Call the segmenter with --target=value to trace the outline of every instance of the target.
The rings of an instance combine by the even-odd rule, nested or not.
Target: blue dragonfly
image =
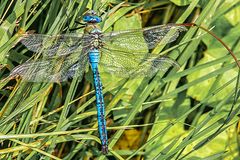
[[[101,22],[102,20],[95,11],[90,10],[83,15],[83,21],[85,24],[84,33],[81,34],[75,33],[55,35],[35,34],[25,34],[21,39],[21,43],[25,45],[29,50],[38,53],[42,53],[42,59],[29,61],[24,63],[14,68],[10,74],[10,76],[21,76],[22,80],[33,82],[62,82],[74,77],[82,78],[86,68],[90,64],[93,74],[96,101],[98,124],[98,130],[102,146],[102,151],[104,154],[108,153],[108,142],[106,126],[104,100],[102,92],[102,85],[99,72],[99,65],[103,67],[106,72],[121,77],[130,77],[134,78],[140,76],[152,76],[160,70],[164,71],[165,70],[172,66],[178,66],[177,62],[166,56],[162,56],[150,54],[148,52],[159,44],[166,44],[176,40],[180,32],[186,31],[186,27],[172,24],[155,26],[142,29],[137,29],[121,31],[115,31],[107,33],[102,33],[97,24]],[[168,34],[170,30],[174,30],[174,33]]]

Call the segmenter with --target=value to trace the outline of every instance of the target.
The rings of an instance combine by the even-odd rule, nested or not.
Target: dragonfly
[[[54,35],[39,34],[27,33],[21,37],[21,43],[27,47],[30,51],[43,54],[42,55],[41,59],[28,61],[14,68],[10,74],[10,76],[20,76],[24,81],[35,82],[62,82],[74,77],[78,78],[82,78],[87,67],[90,66],[93,74],[93,80],[95,92],[98,124],[98,130],[102,147],[102,154],[108,154],[108,138],[106,126],[104,97],[102,91],[102,84],[99,71],[99,67],[103,67],[105,72],[121,77],[135,78],[141,76],[149,77],[153,76],[159,71],[165,71],[170,67],[179,65],[176,61],[166,56],[160,56],[156,54],[149,54],[150,50],[155,48],[158,44],[166,44],[176,40],[180,33],[187,30],[184,26],[180,26],[175,24],[160,25],[141,29],[132,29],[121,31],[114,31],[106,33],[102,32],[98,24],[102,22],[102,18],[93,10],[89,10],[84,14],[82,19],[85,25],[83,34],[73,33]],[[174,30],[173,34],[169,34],[171,30]]]

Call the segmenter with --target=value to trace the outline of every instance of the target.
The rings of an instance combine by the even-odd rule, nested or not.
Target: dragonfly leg
[[[86,26],[86,23],[82,23],[78,21],[75,20],[75,23],[85,26]]]
[[[77,21],[74,22],[81,25],[82,25],[82,26],[74,28],[70,28],[68,23],[68,30],[70,31],[74,31],[79,29],[84,28],[86,27],[86,23],[82,23]]]
[[[86,27],[84,26],[79,26],[81,27],[71,28],[70,27],[69,31],[73,31]]]

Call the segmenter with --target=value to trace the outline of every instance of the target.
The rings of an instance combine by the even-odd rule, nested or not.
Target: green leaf
[[[188,5],[193,1],[191,0],[169,0],[172,2],[176,5],[180,6],[184,6]]]

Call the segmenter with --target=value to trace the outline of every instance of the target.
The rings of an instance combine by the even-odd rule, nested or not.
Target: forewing
[[[37,82],[58,82],[65,81],[70,77],[75,77],[73,76],[82,77],[83,74],[85,70],[87,62],[87,56],[85,55],[80,56],[80,58],[76,56],[79,54],[71,54],[71,56],[65,57],[51,58],[44,60],[40,60],[27,62],[14,68],[10,75],[10,77],[21,76],[24,81]]]
[[[25,45],[31,51],[39,53],[40,52],[50,57],[58,55],[58,56],[67,55],[73,52],[77,52],[77,51],[81,52],[81,51],[84,47],[88,47],[87,46],[86,44],[85,46],[83,41],[88,37],[85,34],[84,36],[81,34],[70,34],[54,35],[34,34],[26,34],[20,39],[21,43]]]
[[[178,63],[172,59],[166,56],[163,56],[155,55],[147,53],[137,52],[133,54],[122,51],[116,50],[111,50],[106,48],[102,48],[101,51],[101,58],[100,65],[104,66],[105,71],[120,77],[131,77],[133,78],[141,76],[145,76],[150,77],[154,75],[159,71],[164,71],[168,69],[169,67],[174,66],[179,67]]]
[[[130,51],[128,50],[135,51],[143,51],[147,49],[153,49],[158,44],[166,44],[175,41],[179,35],[180,32],[188,30],[183,26],[180,26],[172,24],[167,24],[169,25],[162,25],[140,29],[121,31],[116,31],[108,33],[105,33],[103,37],[103,42],[108,45],[111,46],[117,47],[121,50]],[[170,33],[171,29],[173,31]]]

